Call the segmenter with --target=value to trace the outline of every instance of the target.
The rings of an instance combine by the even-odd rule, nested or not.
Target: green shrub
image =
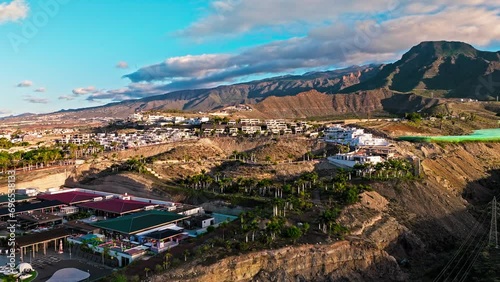
[[[405,118],[413,122],[417,122],[422,120],[422,118],[421,114],[413,112],[414,113],[407,113],[405,116]]]
[[[288,238],[292,239],[294,242],[302,236],[303,234],[302,230],[295,226],[290,226],[292,227],[289,227],[285,230],[284,235]]]
[[[160,273],[164,270],[162,266],[163,265],[158,264],[156,264],[155,267],[155,271],[156,273]]]
[[[125,275],[123,274],[114,274],[111,281],[114,282],[126,282],[128,281]]]

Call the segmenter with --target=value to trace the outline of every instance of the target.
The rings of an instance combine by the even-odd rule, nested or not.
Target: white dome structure
[[[47,282],[77,282],[82,281],[90,277],[90,274],[87,272],[85,272],[75,268],[62,268],[64,269],[57,270]]]
[[[20,263],[17,267],[17,268],[20,274],[21,273],[29,272],[33,271],[33,270],[32,266],[28,263]]]

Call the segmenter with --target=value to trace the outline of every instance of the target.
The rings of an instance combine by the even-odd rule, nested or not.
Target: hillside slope
[[[152,281],[323,281],[431,281],[448,261],[450,257],[476,224],[477,212],[485,208],[481,205],[490,200],[493,194],[498,193],[497,183],[500,179],[500,144],[452,144],[441,147],[433,144],[417,145],[403,142],[398,144],[398,148],[403,155],[416,155],[424,159],[422,164],[425,175],[424,180],[377,182],[373,183],[374,191],[362,195],[360,202],[347,208],[342,214],[342,224],[349,226],[352,233],[346,240],[320,245],[296,245],[274,250],[251,252],[225,258],[212,263],[206,263],[196,260],[191,263],[171,270],[167,273],[154,277]]]
[[[274,96],[278,97],[293,96],[299,93],[314,89],[326,93],[335,93],[345,88],[369,79],[375,76],[382,67],[377,65],[355,66],[344,69],[320,72],[313,72],[302,75],[290,75],[271,78],[232,85],[225,85],[209,89],[183,90],[136,100],[129,100],[97,107],[63,111],[58,113],[73,118],[110,116],[124,117],[136,111],[157,110],[167,110],[171,109],[191,111],[202,111],[213,110],[227,105],[248,104],[254,104],[268,97]]]
[[[403,113],[413,111],[418,111],[430,108],[441,103],[439,99],[433,98],[427,98],[412,94],[398,94],[386,89],[375,89],[377,90],[361,91],[356,93],[344,94],[326,94],[320,93],[314,90],[307,92],[301,93],[295,96],[281,97],[270,97],[254,105],[253,108],[258,112],[260,117],[275,118],[301,118],[327,116],[339,116],[366,117],[368,114],[373,116],[377,114],[384,115],[388,113]]]

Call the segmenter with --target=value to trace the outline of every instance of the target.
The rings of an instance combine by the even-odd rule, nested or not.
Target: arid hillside
[[[326,94],[315,91],[304,92],[295,96],[281,97],[270,97],[252,106],[259,114],[253,113],[252,116],[257,115],[261,117],[272,118],[294,118],[323,117],[327,116],[334,117],[350,117],[365,118],[378,115],[386,115],[389,113],[400,113],[425,110],[442,103],[439,99],[423,98],[425,97],[409,94],[396,94],[386,89],[378,89],[376,90],[364,91],[348,94]]]
[[[478,224],[477,219],[478,213],[484,210],[483,204],[489,201],[493,195],[497,194],[500,181],[500,143],[472,143],[443,145],[397,142],[397,149],[402,156],[415,156],[421,159],[423,178],[412,180],[373,181],[371,185],[374,191],[361,194],[361,201],[346,208],[341,214],[340,222],[350,230],[350,235],[338,242],[324,242],[320,245],[311,245],[304,241],[297,245],[271,250],[253,252],[249,250],[214,261],[205,261],[203,256],[153,278],[153,281],[267,281],[334,281],[341,279],[356,281],[431,281],[451,257],[458,246],[468,235],[472,227]],[[228,162],[223,168],[223,173],[230,177],[289,177],[309,171],[316,171],[323,175],[333,174],[333,169],[319,162],[257,166]],[[170,176],[199,173],[201,166],[194,162],[155,166],[159,171],[164,167],[164,176]],[[286,146],[283,140],[273,144],[241,143],[227,147],[226,152],[236,148],[256,152],[261,148]],[[203,165],[209,172],[211,167],[222,163],[203,161]],[[173,192],[167,187],[157,186],[152,194],[163,190]],[[223,144],[213,139],[210,145],[216,147]],[[216,248],[213,252],[224,252]],[[203,145],[207,146],[208,142],[204,140]]]

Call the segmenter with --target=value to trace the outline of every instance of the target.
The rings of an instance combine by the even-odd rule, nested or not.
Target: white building
[[[261,127],[259,126],[241,126],[243,127],[241,129],[243,133],[252,134],[256,133],[257,131],[261,131]]]
[[[374,138],[372,134],[368,133],[365,133],[363,129],[359,129],[354,127],[343,127],[339,125],[334,125],[324,130],[324,141],[326,142],[359,147],[368,146],[388,146],[390,143],[386,139],[382,138]]]
[[[136,121],[142,121],[143,119],[143,115],[140,113],[134,113],[129,116],[129,120]]]
[[[338,154],[327,158],[330,163],[336,166],[343,168],[353,168],[357,164],[363,164],[368,163],[375,164],[380,163],[384,161],[381,156],[370,156],[363,153],[351,152],[352,153]]]
[[[164,118],[164,116],[158,115],[149,115],[147,121],[151,123],[158,122],[158,121],[162,121]]]
[[[21,195],[25,195],[29,197],[33,197],[37,195],[39,192],[37,188],[24,188],[20,189],[16,189],[16,193]]]

